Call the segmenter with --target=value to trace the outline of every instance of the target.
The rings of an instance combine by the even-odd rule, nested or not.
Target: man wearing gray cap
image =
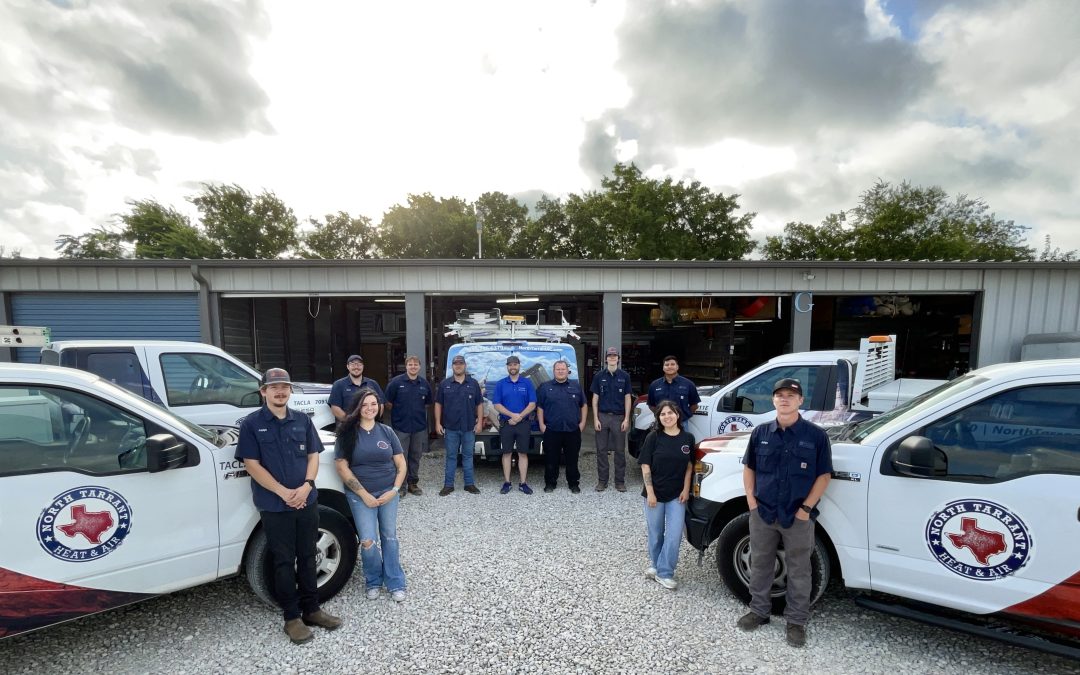
[[[506,360],[507,376],[496,383],[492,396],[492,403],[499,414],[500,424],[500,443],[504,481],[500,493],[507,494],[511,488],[511,473],[512,455],[516,450],[518,457],[519,489],[526,495],[532,494],[532,490],[527,483],[528,457],[531,435],[531,414],[536,406],[536,392],[530,378],[520,376],[520,358],[511,354]]]
[[[591,398],[596,436],[598,482],[595,490],[602,493],[607,487],[609,476],[608,452],[614,452],[614,479],[616,491],[625,492],[625,445],[626,433],[629,427],[632,404],[631,383],[628,373],[618,367],[619,353],[617,347],[610,347],[606,350],[605,365],[593,378],[591,388]]]
[[[293,643],[300,644],[313,638],[308,626],[315,625],[331,631],[341,626],[341,620],[320,609],[317,592],[316,549],[319,521],[315,481],[319,466],[319,455],[323,447],[313,423],[306,414],[287,408],[292,389],[289,373],[282,368],[271,368],[264,373],[260,388],[264,406],[243,419],[240,426],[235,458],[242,461],[249,475],[253,501],[260,514],[262,525],[268,541],[273,565],[274,593],[284,613],[284,630]]]
[[[471,494],[479,494],[481,490],[475,485],[473,465],[475,434],[481,432],[483,419],[483,393],[478,383],[466,373],[466,361],[462,355],[456,354],[451,361],[452,376],[441,381],[436,391],[434,409],[436,432],[445,438],[445,460],[444,487],[439,491],[439,496],[447,496],[454,491],[458,455],[461,456],[465,491]]]
[[[799,409],[804,400],[802,384],[797,379],[785,378],[775,382],[772,401],[776,410],[776,420],[759,425],[753,430],[743,460],[743,480],[749,511],[751,566],[749,589],[751,595],[750,610],[736,623],[743,631],[751,631],[768,622],[772,608],[771,592],[775,574],[777,545],[783,541],[787,575],[786,607],[784,613],[787,624],[786,638],[791,647],[805,646],[812,583],[811,556],[815,538],[815,520],[819,512],[818,506],[831,477],[832,468],[830,443],[825,431],[801,417]]]

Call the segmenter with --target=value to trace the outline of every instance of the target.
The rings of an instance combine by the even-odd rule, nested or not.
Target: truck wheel
[[[717,541],[716,556],[719,574],[727,588],[743,602],[749,604],[750,600],[749,582],[750,576],[750,538],[749,525],[750,513],[746,512],[729,521],[722,531]],[[812,605],[819,600],[828,585],[831,573],[829,556],[826,548],[820,537],[815,536],[814,546],[811,552],[811,569],[812,585],[810,601]],[[781,545],[774,568],[775,575],[771,591],[772,599],[772,612],[779,615],[783,612],[786,602],[787,572],[785,554]]]
[[[355,530],[347,519],[334,509],[319,504],[320,522],[317,541],[317,588],[320,602],[324,602],[335,596],[348,581],[356,565],[358,546]],[[264,531],[260,529],[253,537],[245,562],[245,573],[254,594],[269,605],[278,606],[273,591],[273,567],[267,539]]]

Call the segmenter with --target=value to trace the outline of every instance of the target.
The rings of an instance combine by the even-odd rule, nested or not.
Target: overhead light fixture
[[[500,298],[495,301],[498,303],[516,303],[539,302],[539,297],[533,296],[526,297]]]
[[[373,302],[380,303],[405,303],[405,298],[375,298]]]
[[[740,320],[736,320],[734,324],[739,325],[754,323],[770,323],[774,320],[770,319],[742,319]]]
[[[621,304],[628,305],[637,305],[658,306],[659,302],[648,301],[632,300],[628,300],[624,299]]]

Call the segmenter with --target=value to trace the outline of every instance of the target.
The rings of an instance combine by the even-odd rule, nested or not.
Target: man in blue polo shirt
[[[343,421],[351,409],[355,394],[362,388],[369,388],[376,392],[380,403],[379,417],[383,413],[382,405],[386,400],[382,389],[373,379],[363,376],[364,367],[362,355],[353,354],[347,358],[347,365],[348,375],[334,382],[328,399],[328,403],[334,416],[338,422]]]
[[[506,359],[507,377],[500,380],[495,385],[492,397],[492,403],[499,414],[500,424],[500,443],[504,481],[499,493],[508,494],[511,488],[511,475],[512,455],[516,450],[518,458],[519,489],[527,495],[532,494],[532,489],[527,485],[528,456],[531,434],[531,421],[530,416],[536,405],[536,392],[531,380],[520,376],[520,360],[518,356],[512,355]]]
[[[319,454],[324,448],[309,416],[286,407],[293,387],[288,372],[280,368],[271,368],[264,373],[260,388],[264,406],[242,419],[234,458],[242,461],[249,475],[253,501],[258,510],[269,545],[273,567],[275,596],[284,613],[284,630],[293,643],[300,644],[314,637],[307,626],[316,625],[332,631],[340,626],[342,621],[320,609],[317,591],[317,573],[316,566],[319,519],[315,481],[319,466]]]
[[[543,435],[545,462],[545,492],[553,492],[557,484],[560,462],[565,462],[567,483],[573,495],[580,493],[580,475],[578,460],[581,444],[581,434],[586,422],[588,409],[585,395],[579,385],[569,379],[569,363],[560,359],[553,364],[554,379],[542,384],[537,393],[537,412],[539,428]]]
[[[801,417],[799,409],[804,400],[802,386],[798,379],[785,378],[775,382],[773,396],[776,420],[753,429],[744,458],[743,482],[749,509],[751,567],[749,588],[751,595],[750,610],[736,623],[743,631],[752,631],[769,621],[778,544],[782,541],[785,551],[787,582],[785,617],[787,621],[786,640],[793,647],[804,647],[812,587],[811,562],[818,505],[831,478],[832,467],[830,443],[825,431]]]
[[[678,358],[673,355],[664,356],[662,368],[664,375],[650,383],[647,395],[647,402],[650,408],[655,409],[660,402],[667,400],[675,402],[680,406],[682,423],[684,429],[688,428],[690,418],[697,409],[700,402],[700,398],[696,385],[690,380],[678,374],[679,368]]]
[[[592,387],[593,426],[596,430],[596,492],[602,492],[608,488],[608,452],[615,452],[615,490],[626,493],[626,430],[630,428],[630,410],[632,402],[630,391],[630,374],[619,367],[619,350],[609,346],[604,357],[605,367],[593,376]]]
[[[407,493],[421,496],[422,490],[418,484],[419,465],[422,454],[427,451],[428,437],[427,406],[433,402],[433,391],[426,378],[420,376],[421,365],[419,357],[415,355],[407,355],[405,361],[406,373],[391,379],[386,388],[386,407],[390,409],[391,425],[401,444],[407,460],[407,485],[401,486],[400,497]]]
[[[446,496],[454,491],[458,455],[462,458],[464,490],[472,494],[480,494],[473,475],[473,462],[475,435],[482,429],[483,413],[483,393],[477,381],[466,374],[466,360],[459,354],[452,358],[452,376],[441,381],[436,391],[434,413],[437,434],[445,436],[446,461],[445,466],[444,487],[439,491],[439,496]]]

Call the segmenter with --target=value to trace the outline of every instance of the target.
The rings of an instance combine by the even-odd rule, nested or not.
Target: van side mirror
[[[945,471],[936,468],[937,450],[930,439],[922,436],[912,436],[903,440],[898,446],[892,462],[893,469],[899,474],[911,477],[926,478],[945,475]]]
[[[162,433],[149,437],[146,441],[146,452],[148,471],[152,473],[178,468],[197,463],[192,461],[192,454],[197,452],[196,450],[171,434]]]

